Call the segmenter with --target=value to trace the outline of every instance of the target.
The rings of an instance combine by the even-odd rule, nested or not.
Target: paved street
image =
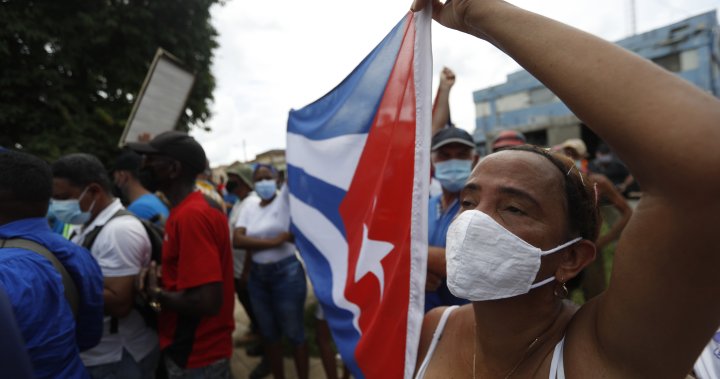
[[[231,366],[235,379],[243,379],[248,378],[251,371],[260,361],[260,357],[251,357],[246,354],[244,347],[235,346],[231,362]],[[242,306],[236,300],[235,309],[236,329],[233,335],[235,341],[247,332],[249,325],[249,319]],[[324,379],[325,375],[319,357],[311,357],[309,375],[310,379]],[[296,379],[297,377],[293,359],[289,357],[285,357],[285,375],[287,379]],[[312,292],[312,288],[308,282],[308,297],[306,305],[316,301]],[[269,374],[266,378],[273,378]]]

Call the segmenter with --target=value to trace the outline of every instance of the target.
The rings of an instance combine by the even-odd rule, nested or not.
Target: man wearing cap
[[[496,152],[514,146],[516,146],[527,144],[525,136],[521,133],[517,131],[511,130],[506,130],[499,133],[495,139],[492,146],[492,152]]]
[[[454,305],[467,303],[467,301],[457,298],[450,293],[445,282],[446,273],[445,256],[446,235],[450,224],[459,211],[460,207],[459,195],[467,180],[478,158],[476,154],[474,141],[470,134],[462,129],[452,127],[439,130],[432,138],[432,153],[431,157],[436,179],[442,184],[442,194],[431,198],[429,203],[428,214],[429,237],[428,276],[428,281],[425,304],[426,311],[438,306]]]
[[[62,222],[81,226],[71,241],[90,250],[102,271],[104,284],[103,297],[105,314],[102,339],[97,346],[80,354],[92,378],[132,377],[145,378],[152,376],[158,361],[159,354],[157,333],[146,324],[143,317],[133,306],[135,293],[134,284],[137,274],[150,262],[151,246],[147,232],[139,220],[131,215],[121,215],[124,209],[119,199],[113,197],[111,182],[105,168],[96,156],[80,153],[63,156],[52,164],[53,186],[51,212]]]
[[[588,173],[587,148],[585,144],[581,139],[577,138],[572,138],[564,141],[558,148],[563,151],[565,155],[569,157],[574,160],[576,167],[584,174]]]
[[[169,379],[191,377],[230,378],[230,357],[232,353],[232,334],[235,324],[233,316],[234,300],[233,265],[227,216],[221,210],[211,205],[201,192],[195,190],[196,176],[205,169],[206,159],[205,152],[196,140],[182,132],[171,131],[160,134],[147,143],[132,143],[127,146],[145,156],[141,172],[148,173],[150,190],[161,190],[171,204],[170,214],[166,223],[162,257],[161,280],[157,268],[153,263],[142,273],[138,284],[159,314],[159,329],[160,343]]]
[[[139,175],[139,171],[142,161],[142,156],[131,150],[124,150],[117,158],[114,166],[113,175],[114,184],[118,187],[122,195],[129,203],[127,209],[140,218],[154,222],[162,226],[170,213],[167,207],[155,194],[148,191],[143,185]]]

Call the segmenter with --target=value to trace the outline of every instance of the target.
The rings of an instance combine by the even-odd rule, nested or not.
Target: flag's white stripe
[[[418,347],[424,312],[425,281],[427,266],[428,231],[427,220],[429,191],[430,159],[430,135],[432,115],[431,87],[432,79],[432,64],[430,27],[432,10],[429,3],[423,11],[414,14],[416,27],[414,54],[414,70],[416,105],[415,163],[414,172],[411,231],[411,255],[409,307],[408,311],[405,365],[404,377],[408,379],[412,378],[415,368]]]
[[[367,134],[352,134],[321,140],[312,140],[296,133],[287,133],[287,146],[292,148],[287,148],[287,162],[296,167],[303,169],[307,174],[347,191],[350,186],[367,138]]]
[[[362,335],[359,325],[360,308],[344,297],[344,287],[346,282],[348,270],[348,245],[341,232],[319,211],[303,202],[290,193],[290,210],[293,223],[299,230],[323,255],[330,264],[332,275],[332,294],[333,302],[340,308],[347,310],[353,314],[353,325],[358,334]]]

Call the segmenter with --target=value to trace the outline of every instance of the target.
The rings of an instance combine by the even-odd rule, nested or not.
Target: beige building
[[[285,173],[287,167],[285,153],[285,149],[273,149],[259,154],[255,158],[255,159],[244,163],[246,164],[256,164],[254,163],[271,164],[278,170]],[[227,179],[226,169],[243,163],[244,162],[236,161],[228,165],[223,165],[212,168],[213,180],[216,183],[224,183]]]

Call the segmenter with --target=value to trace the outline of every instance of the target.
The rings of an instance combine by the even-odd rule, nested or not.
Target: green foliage
[[[108,163],[117,151],[117,144],[138,92],[157,48],[161,47],[177,57],[196,74],[196,81],[178,127],[186,130],[192,127],[208,128],[205,123],[209,117],[209,105],[215,85],[210,69],[217,33],[210,23],[210,7],[221,0],[0,0],[0,146],[21,148],[51,161],[66,153],[87,152],[96,155]]]

